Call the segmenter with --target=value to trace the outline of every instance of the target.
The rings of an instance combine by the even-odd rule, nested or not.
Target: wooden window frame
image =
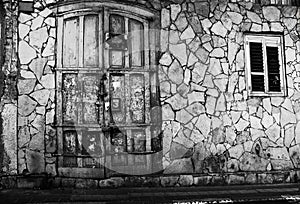
[[[285,73],[285,58],[284,53],[283,36],[280,34],[245,34],[245,39],[244,43],[245,53],[246,72],[247,90],[249,94],[249,96],[286,96],[287,94],[286,82]],[[264,92],[254,91],[252,91],[251,76],[251,74],[259,74],[261,73],[257,73],[251,72],[250,58],[251,60],[250,51],[250,42],[262,43],[263,53],[264,85]],[[280,77],[280,87],[281,91],[279,92],[272,92],[268,90],[268,86],[269,82],[268,77],[267,63],[266,50],[267,45],[271,45],[274,47],[278,47],[279,52],[278,56],[280,68],[279,67]]]

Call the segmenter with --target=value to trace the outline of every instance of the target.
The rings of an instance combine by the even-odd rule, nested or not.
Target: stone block
[[[20,41],[19,44],[19,52],[18,50],[20,62],[22,64],[27,64],[33,59],[36,57],[36,52],[32,47],[28,45],[28,43],[24,41]]]
[[[75,188],[84,189],[93,189],[97,188],[98,184],[98,181],[97,180],[89,179],[76,179],[75,186]]]
[[[161,186],[166,187],[175,187],[179,179],[179,176],[162,176],[164,177],[160,177]]]
[[[61,181],[61,186],[63,187],[70,188],[74,188],[75,186],[76,179],[74,178],[62,178]]]
[[[198,186],[209,185],[211,184],[212,176],[194,176],[194,182],[193,180],[194,185]]]
[[[246,173],[245,183],[248,184],[256,184],[257,182],[257,175],[252,173]]]
[[[178,182],[179,185],[182,186],[192,186],[193,184],[193,176],[191,175],[180,175]]]
[[[178,174],[193,173],[194,171],[192,162],[190,158],[186,158],[182,159],[179,159],[172,161],[170,165],[165,168],[164,173],[165,174]]]
[[[45,167],[44,154],[40,152],[38,152],[44,149],[38,149],[38,151],[34,151],[30,150],[26,150],[26,158],[28,170],[31,173],[40,173],[45,172]],[[40,138],[39,140],[41,140]]]
[[[245,182],[245,177],[242,175],[229,175],[227,178],[227,184],[244,184]]]
[[[102,188],[110,188],[121,187],[125,185],[125,182],[123,178],[119,177],[113,177],[108,179],[102,180],[100,180],[99,183],[99,187]]]

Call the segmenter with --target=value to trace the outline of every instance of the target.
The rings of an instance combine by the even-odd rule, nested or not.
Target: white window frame
[[[246,34],[245,37],[244,45],[245,49],[245,54],[246,70],[247,90],[249,94],[249,96],[286,96],[287,92],[286,84],[285,71],[285,60],[284,53],[283,36],[278,34]],[[262,43],[263,51],[263,55],[264,77],[264,83],[265,87],[264,88],[265,92],[257,91],[252,91],[251,76],[251,74],[262,74],[260,73],[251,72],[251,68],[250,59],[251,59],[250,52],[250,42]],[[278,57],[280,66],[279,70],[280,72],[280,87],[281,91],[279,92],[272,92],[268,90],[268,86],[269,80],[268,81],[267,59],[266,48],[267,46],[276,47],[278,47],[279,53]]]

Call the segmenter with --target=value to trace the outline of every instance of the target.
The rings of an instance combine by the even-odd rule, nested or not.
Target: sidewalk
[[[194,203],[200,203],[205,201],[209,203],[217,202],[214,203],[224,203],[241,202],[260,203],[257,201],[271,201],[275,203],[289,203],[285,198],[299,198],[299,200],[295,203],[300,203],[300,198],[299,184],[271,184],[267,185],[246,185],[224,186],[212,186],[190,187],[149,188],[145,187],[141,188],[128,188],[106,189],[53,189],[43,190],[21,189],[8,189],[0,191],[0,203],[6,204],[9,203]]]

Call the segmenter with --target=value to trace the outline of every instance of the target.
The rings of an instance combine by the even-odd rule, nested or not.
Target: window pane
[[[263,65],[263,56],[262,43],[258,43],[250,42],[250,56],[251,72],[264,72]]]
[[[131,75],[130,76],[130,98],[131,96],[130,103],[130,113],[132,122],[139,123],[144,123],[145,121],[145,92],[144,75],[140,74],[133,74]]]
[[[118,123],[124,123],[125,119],[126,112],[125,103],[125,76],[123,75],[111,75],[110,77],[110,81],[111,101],[110,108],[111,106],[112,118],[113,122]]]
[[[79,34],[78,23],[78,18],[66,20],[64,26],[64,32],[63,45],[64,43],[63,50],[63,66],[69,66],[73,67],[78,66],[78,45],[79,37],[78,39]]]
[[[124,17],[117,15],[110,15],[109,28],[110,37],[107,42],[110,46],[110,48],[115,49],[124,49],[126,46],[126,41],[124,37],[125,31],[125,22]]]
[[[143,42],[143,24],[135,20],[130,20],[129,23],[129,30],[130,56],[130,61],[132,66],[142,66],[142,60]]]
[[[77,153],[77,132],[75,131],[64,131],[63,136],[63,151],[64,155],[63,160],[63,166],[68,167],[76,167],[77,165],[77,158],[75,157]]]
[[[124,53],[123,51],[115,50],[110,50],[110,65],[115,68],[120,68],[124,67]]]
[[[268,73],[269,87],[269,91],[281,92],[280,83],[280,66],[278,57],[279,53],[278,47],[266,47],[267,55]]]
[[[84,29],[84,65],[87,66],[98,66],[98,58],[99,60],[98,53],[98,27],[98,16],[95,15],[85,16]]]
[[[86,75],[81,78],[83,87],[82,91],[83,113],[83,123],[90,124],[96,124],[98,120],[99,112],[98,114],[98,109],[96,105],[98,95],[99,91],[99,76],[96,74],[91,75],[90,73],[90,75]]]
[[[251,81],[252,87],[252,91],[260,91],[264,92],[265,91],[264,86],[264,76],[262,75],[251,75]]]
[[[132,132],[134,144],[133,143],[133,148],[132,148],[134,152],[142,152],[146,151],[146,138],[145,131],[143,130],[133,130]]]
[[[102,136],[102,133],[99,131],[92,132],[90,131],[84,131],[82,137],[82,154],[86,155],[95,156],[101,156],[102,152],[101,146],[100,143],[100,136]],[[91,160],[90,162],[92,162]]]
[[[77,102],[77,92],[78,88],[77,75],[75,74],[64,74],[63,77],[62,98],[63,118],[63,122],[67,123],[76,124],[77,122]]]

